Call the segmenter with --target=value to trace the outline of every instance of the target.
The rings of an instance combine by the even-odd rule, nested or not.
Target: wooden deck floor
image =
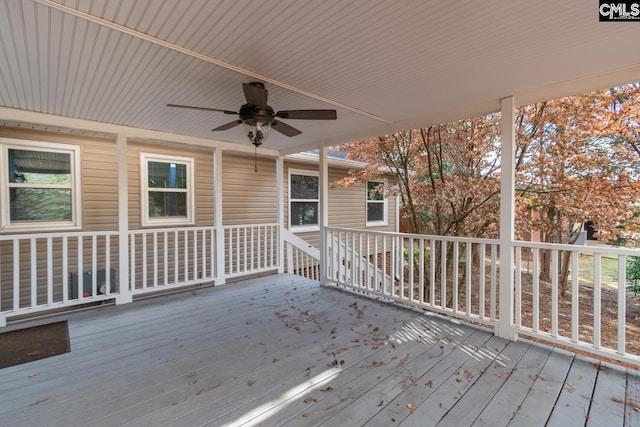
[[[523,340],[513,343],[495,337],[486,330],[362,298],[340,291],[319,287],[316,282],[289,275],[279,275],[150,299],[123,306],[110,306],[64,316],[70,321],[71,353],[0,370],[0,426],[216,426],[221,425],[430,426],[505,425],[522,426],[640,426],[640,377],[638,373]]]

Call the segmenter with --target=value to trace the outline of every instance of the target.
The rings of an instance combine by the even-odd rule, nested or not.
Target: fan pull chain
[[[255,145],[254,148],[254,168],[256,174],[258,172],[257,163],[257,145]]]

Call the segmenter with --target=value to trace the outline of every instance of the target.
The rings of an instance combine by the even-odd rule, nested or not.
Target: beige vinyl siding
[[[329,181],[330,187],[328,192],[329,196],[329,226],[336,227],[363,229],[374,231],[395,231],[396,211],[396,197],[389,197],[387,205],[388,213],[388,224],[384,226],[366,227],[366,187],[361,184],[356,184],[346,187],[330,185],[347,176],[349,170],[336,168],[329,168]],[[307,171],[311,172],[318,171],[317,167],[306,164],[287,161],[284,169],[285,227],[289,229],[289,203],[288,199],[289,191],[289,170],[293,169],[297,171]],[[296,233],[297,236],[305,240],[316,248],[320,246],[319,232],[304,232]]]
[[[258,173],[255,172],[253,156],[245,156],[223,153],[222,160],[222,167],[223,225],[230,225],[275,223],[277,218],[276,181],[275,173],[276,169],[276,161],[272,159],[259,158],[257,163]]]

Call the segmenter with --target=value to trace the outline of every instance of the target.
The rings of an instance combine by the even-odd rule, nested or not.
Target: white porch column
[[[325,227],[329,226],[328,217],[328,148],[323,146],[319,147],[319,214],[320,236],[320,281],[321,285],[326,285],[327,265],[328,261],[327,254],[327,244],[325,232]]]
[[[214,260],[216,276],[215,285],[222,285],[226,283],[225,270],[225,245],[223,225],[222,178],[222,149],[217,147],[213,151],[214,177],[213,183],[214,193],[214,223],[216,239],[216,252]]]
[[[284,273],[284,230],[285,226],[284,221],[284,193],[283,195],[284,188],[283,181],[284,165],[282,156],[276,157],[276,193],[277,215],[277,223],[279,224],[278,243],[278,273],[280,274]]]
[[[116,304],[123,304],[132,302],[132,296],[129,281],[129,272],[128,207],[128,176],[127,153],[127,137],[121,133],[116,136],[116,149],[118,192],[118,235],[119,265],[118,272],[119,294],[115,301]]]
[[[514,192],[515,182],[515,173],[514,169],[515,157],[515,102],[513,97],[501,99],[501,156],[500,211],[500,275],[499,298],[499,319],[495,332],[498,337],[514,340],[518,338],[513,326],[514,322],[514,258],[512,244],[515,236],[514,232],[515,210],[515,196]]]

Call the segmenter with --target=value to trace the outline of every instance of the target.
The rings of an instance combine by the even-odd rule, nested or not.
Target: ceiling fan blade
[[[298,119],[321,120],[337,120],[337,115],[336,110],[286,110],[277,112],[276,117],[287,119]]]
[[[236,120],[220,126],[214,129],[211,130],[213,131],[222,131],[230,129],[242,123],[242,121],[238,120]]]
[[[285,136],[292,137],[301,134],[302,132],[297,129],[282,122],[276,121],[275,120],[272,124],[272,129],[273,129],[285,135]]]
[[[264,88],[264,84],[257,82],[253,82],[251,83],[243,83],[243,89],[247,104],[252,105],[257,105],[261,109],[265,109],[267,105],[268,91]]]
[[[221,112],[225,114],[239,114],[235,111],[234,111],[219,109],[203,107],[193,106],[174,104],[167,104],[167,107],[180,108],[193,109],[197,110],[206,111]]]

